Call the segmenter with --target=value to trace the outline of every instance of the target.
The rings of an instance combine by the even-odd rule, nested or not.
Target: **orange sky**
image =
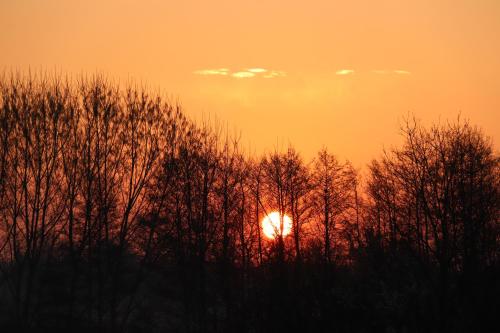
[[[455,118],[459,112],[484,129],[498,148],[500,124],[500,0],[405,0],[360,1],[309,0],[305,1],[242,0],[104,1],[0,0],[0,69],[44,69],[73,74],[100,72],[123,81],[130,79],[147,83],[154,89],[160,89],[182,102],[188,114],[196,118],[214,116],[241,131],[244,146],[260,152],[291,143],[309,159],[324,145],[343,158],[349,158],[357,167],[379,155],[382,149],[398,143],[398,123],[409,111],[429,123],[440,119]]]

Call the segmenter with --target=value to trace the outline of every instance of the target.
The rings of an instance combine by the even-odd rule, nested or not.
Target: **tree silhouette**
[[[483,331],[495,322],[500,296],[499,157],[489,137],[462,119],[426,128],[413,118],[402,124],[403,143],[370,163],[366,172],[355,170],[348,161],[342,163],[325,148],[308,164],[291,145],[285,152],[277,150],[262,156],[249,154],[242,149],[238,138],[216,122],[197,123],[185,116],[181,108],[137,85],[121,86],[102,76],[82,77],[75,81],[60,76],[4,74],[0,82],[0,328],[15,330],[232,332],[303,331]],[[279,212],[280,224],[274,239],[263,238],[261,221],[272,212]],[[291,234],[284,234],[284,215],[291,217]]]

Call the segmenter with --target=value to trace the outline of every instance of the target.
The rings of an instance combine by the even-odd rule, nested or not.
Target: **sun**
[[[266,237],[270,239],[274,239],[278,235],[280,234],[280,216],[279,212],[272,212],[265,217],[262,222],[262,229]],[[292,227],[292,220],[288,215],[284,214],[283,217],[283,225],[282,236],[286,236],[286,235],[290,234]]]

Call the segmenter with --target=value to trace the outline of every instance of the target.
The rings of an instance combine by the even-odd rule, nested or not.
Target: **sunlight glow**
[[[280,216],[279,212],[272,212],[263,219],[262,224],[262,229],[266,237],[270,239],[274,239],[278,235],[280,234]],[[288,215],[284,214],[283,217],[283,225],[282,236],[286,236],[291,233],[292,225],[292,220]]]

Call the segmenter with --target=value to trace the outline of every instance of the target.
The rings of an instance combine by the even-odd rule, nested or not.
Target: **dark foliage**
[[[196,124],[184,116],[181,109],[139,87],[120,87],[99,76],[74,82],[59,77],[4,75],[0,80],[0,331],[215,332],[480,332],[496,326],[500,301],[499,156],[483,132],[460,120],[426,129],[413,120],[403,126],[404,144],[370,164],[364,182],[348,162],[341,163],[325,149],[308,165],[292,147],[257,158],[247,156],[225,128],[209,123]],[[269,240],[262,234],[261,219],[274,210],[282,217],[275,239]],[[292,233],[283,234],[284,213],[293,219]]]

